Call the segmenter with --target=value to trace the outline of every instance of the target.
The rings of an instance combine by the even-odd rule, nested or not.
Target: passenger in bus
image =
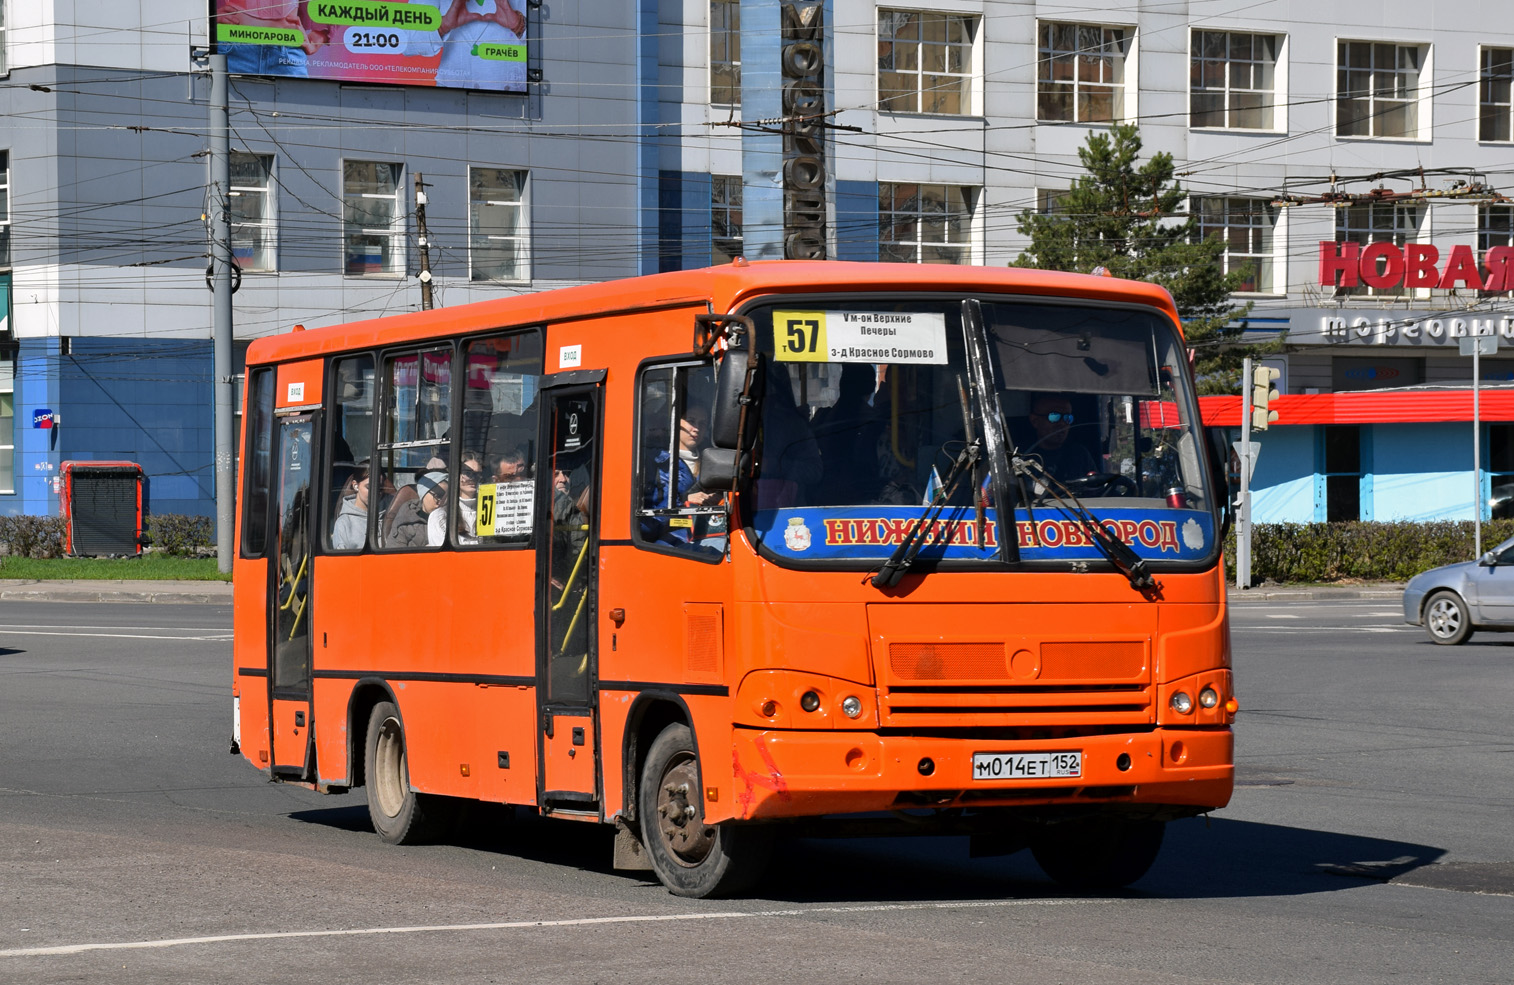
[[[692,413],[678,419],[679,437],[676,459],[663,442],[652,455],[650,480],[645,495],[644,508],[650,510],[695,506],[717,506],[722,494],[703,489],[698,482],[699,454],[705,444],[701,440],[704,432],[702,415]],[[642,533],[646,539],[656,542],[679,545],[702,541],[710,533],[723,534],[723,528],[712,531],[709,517],[657,517],[643,516]],[[723,548],[723,541],[706,545],[716,549]]]
[[[481,476],[481,455],[474,452],[464,452],[459,475],[456,529],[454,535],[458,544],[476,544],[477,489]],[[428,518],[428,541],[433,547],[441,544],[445,541],[446,510],[432,511]]]
[[[1039,458],[1047,471],[1053,478],[1065,482],[1097,471],[1092,456],[1081,443],[1069,440],[1074,420],[1072,402],[1066,394],[1045,393],[1037,395],[1032,404],[1029,418],[1036,440],[1021,453]]]
[[[444,504],[447,487],[447,478],[445,472],[431,471],[422,475],[415,483],[416,498],[407,500],[397,508],[390,525],[387,546],[398,548],[426,547],[430,544],[428,533],[429,517]]]
[[[331,547],[336,550],[355,550],[363,548],[366,538],[368,513],[370,508],[370,488],[371,476],[369,463],[365,461],[358,464],[349,482],[352,488],[351,492],[342,497],[331,535]]]
[[[532,477],[525,446],[520,445],[501,454],[496,462],[494,472],[496,483],[505,483],[525,480]]]
[[[580,467],[569,473],[558,471],[554,478],[553,505],[553,544],[552,553],[554,581],[564,584],[588,538],[592,500],[588,468]]]

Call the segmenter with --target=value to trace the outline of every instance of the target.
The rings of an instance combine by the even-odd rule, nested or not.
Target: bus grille
[[[1004,643],[968,642],[900,642],[887,643],[887,672],[880,681],[882,725],[886,727],[1076,725],[1139,725],[1154,721],[1147,641],[1089,641],[1016,644],[1013,654]]]

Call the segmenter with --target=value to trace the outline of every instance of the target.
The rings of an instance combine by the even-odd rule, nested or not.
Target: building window
[[[1266,130],[1274,129],[1275,78],[1279,37],[1272,35],[1216,31],[1192,31],[1190,101],[1190,126],[1197,128],[1220,128]]]
[[[712,180],[712,199],[711,214],[712,236],[712,263],[717,265],[730,262],[743,254],[742,203],[742,180],[740,176],[729,176],[715,175]]]
[[[14,468],[14,438],[15,430],[14,407],[14,351],[0,352],[0,493],[15,493]]]
[[[879,9],[878,14],[878,96],[881,109],[892,112],[966,115],[973,112],[972,85],[973,46],[977,28],[977,18],[950,14]]]
[[[710,102],[715,105],[739,109],[741,101],[740,0],[710,0]]]
[[[1322,447],[1324,490],[1324,517],[1327,522],[1356,521],[1361,519],[1361,427],[1357,425],[1327,425],[1322,428]]]
[[[1478,254],[1484,257],[1492,247],[1514,247],[1514,206],[1502,205],[1483,205],[1478,208]],[[1484,296],[1494,296],[1507,292],[1480,292]]]
[[[276,232],[272,177],[273,157],[266,155],[232,153],[230,161],[230,221],[233,259],[245,271],[274,271],[277,267],[275,236]]]
[[[403,243],[404,211],[400,196],[403,165],[363,161],[346,161],[343,166],[345,273],[350,276],[395,275],[403,273],[405,252]]]
[[[1490,494],[1488,502],[1492,519],[1514,518],[1514,424],[1488,424],[1489,450],[1487,469],[1489,473]]]
[[[1419,136],[1419,80],[1427,49],[1418,46],[1368,42],[1340,41],[1338,47],[1337,96],[1337,136],[1414,138]]]
[[[11,213],[9,157],[7,151],[0,151],[0,268],[7,268],[11,266]],[[5,317],[8,313],[0,310],[0,317]],[[0,44],[3,44],[3,33],[0,33]]]
[[[470,280],[475,281],[523,281],[529,279],[528,224],[525,213],[525,195],[528,171],[474,167],[469,170],[470,194]]]
[[[1279,210],[1264,199],[1205,197],[1196,200],[1197,230],[1202,239],[1219,239],[1225,243],[1224,270],[1226,274],[1243,271],[1247,277],[1236,290],[1253,293],[1275,293],[1274,234]]]
[[[1479,140],[1507,142],[1511,140],[1511,111],[1514,107],[1511,91],[1514,87],[1514,48],[1482,48],[1481,53],[1481,73],[1479,89]]]
[[[1374,242],[1393,242],[1401,251],[1407,242],[1415,241],[1424,212],[1420,206],[1388,203],[1363,203],[1336,209],[1336,242],[1355,242],[1363,247]],[[1385,288],[1374,288],[1362,284],[1356,287],[1336,287],[1336,295],[1398,296],[1404,291],[1401,283]],[[1388,260],[1380,257],[1377,262],[1379,274],[1385,273]]]
[[[958,264],[972,263],[972,221],[977,189],[958,186],[895,183],[880,183],[879,201],[880,219],[880,260],[895,262]]]
[[[1104,123],[1120,120],[1125,116],[1124,94],[1128,37],[1126,28],[1062,23],[1042,23],[1039,27],[1037,118],[1044,121]]]

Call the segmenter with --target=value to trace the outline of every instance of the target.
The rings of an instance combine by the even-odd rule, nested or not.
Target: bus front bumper
[[[1229,802],[1234,782],[1233,733],[1225,727],[1206,729],[1157,729],[1147,732],[1042,740],[1000,740],[881,735],[867,732],[734,729],[734,794],[728,803],[707,802],[707,816],[740,819],[771,819],[929,807],[1022,807],[1118,805],[1168,805],[1180,808],[1220,808]],[[992,778],[974,763],[1017,754],[1035,764],[1044,753],[1081,752],[1079,777]]]

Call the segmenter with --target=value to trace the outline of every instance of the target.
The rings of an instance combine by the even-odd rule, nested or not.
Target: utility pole
[[[426,223],[426,212],[427,196],[424,190],[425,186],[422,173],[416,172],[414,183],[420,257],[421,304],[422,310],[431,310],[433,306],[433,286],[430,268],[428,231]]]
[[[1249,478],[1252,451],[1251,438],[1253,386],[1252,359],[1246,356],[1243,361],[1242,380],[1242,391],[1243,395],[1240,452],[1240,489],[1236,505],[1236,584],[1238,589],[1249,589],[1250,576],[1251,520]]]
[[[233,421],[232,322],[232,258],[230,229],[229,120],[227,55],[209,53],[210,89],[208,116],[210,187],[208,214],[210,261],[209,279],[213,296],[214,468],[216,488],[218,569],[222,574],[231,573],[234,520]]]

